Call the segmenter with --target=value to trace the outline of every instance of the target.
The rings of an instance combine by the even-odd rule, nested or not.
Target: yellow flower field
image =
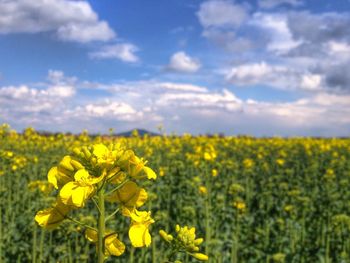
[[[182,262],[193,262],[209,258],[209,262],[326,262],[350,262],[350,139],[284,138],[275,138],[183,136],[134,136],[126,138],[107,136],[89,136],[86,131],[78,135],[41,135],[29,127],[21,135],[3,124],[0,131],[0,262],[97,262],[96,255],[100,253],[105,256],[106,262],[165,262],[170,248],[182,249],[184,253],[176,258]],[[101,214],[95,206],[106,210],[103,227],[104,234],[100,234]],[[99,240],[104,240],[104,249],[97,247]]]

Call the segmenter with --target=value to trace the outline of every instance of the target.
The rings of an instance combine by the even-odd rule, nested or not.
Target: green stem
[[[100,209],[98,219],[98,263],[103,263],[105,258],[104,253],[104,244],[105,224],[105,212],[104,193],[104,189],[102,186],[101,188],[98,192],[98,206]]]
[[[106,222],[110,219],[116,214],[119,212],[119,208],[117,208],[114,212],[105,218],[105,222]]]
[[[33,228],[33,239],[32,254],[32,263],[36,263],[36,258],[37,258],[36,254],[37,244],[37,230],[35,225]]]
[[[106,196],[107,196],[111,194],[122,187],[123,186],[129,181],[131,180],[127,179],[125,180],[116,187],[107,193]]]
[[[132,247],[130,251],[129,262],[130,263],[134,263],[134,247]]]
[[[206,171],[206,181],[207,195],[205,198],[205,228],[206,232],[205,234],[206,238],[205,247],[205,253],[208,255],[210,251],[211,233],[210,219],[211,215],[210,212],[211,206],[210,197],[211,191],[210,176],[208,175],[208,171]]]
[[[92,200],[98,210],[99,213],[101,213],[100,208],[96,200],[95,201],[95,197],[93,197]]]
[[[96,228],[92,227],[81,222],[75,219],[68,216],[65,216],[65,219],[67,219],[77,224],[90,229],[93,230],[95,230],[96,232]]]
[[[40,240],[39,257],[39,262],[43,262],[43,258],[44,258],[43,254],[44,248],[43,250],[44,244],[44,240],[45,234],[44,230],[41,230]]]

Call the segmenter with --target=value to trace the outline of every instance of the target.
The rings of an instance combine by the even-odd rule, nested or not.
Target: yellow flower
[[[243,164],[244,168],[249,169],[251,169],[254,165],[254,161],[252,159],[248,158],[246,158],[245,160],[244,158]]]
[[[182,227],[178,225],[176,225],[177,239],[180,243],[183,248],[193,256],[197,258],[197,259],[206,260],[208,260],[204,258],[207,258],[205,254],[197,253],[199,250],[199,245],[204,241],[203,238],[197,238],[196,240],[196,236],[195,231],[197,230],[193,227],[190,228],[186,226]],[[197,255],[198,257],[194,256]]]
[[[118,237],[117,233],[110,231],[106,231],[106,233],[104,237],[104,246],[105,250],[104,253],[106,257],[113,255],[114,256],[119,256],[123,254],[125,250],[125,246],[123,242],[118,239]],[[85,236],[90,242],[97,243],[98,239],[97,231],[91,229],[87,229],[85,233]]]
[[[35,221],[42,227],[48,229],[52,229],[56,227],[63,221],[70,210],[71,209],[67,206],[58,201],[55,206],[38,212],[37,213],[35,217]]]
[[[204,160],[208,161],[212,161],[216,159],[217,155],[216,151],[213,145],[208,145],[203,149],[202,147],[198,147],[196,150],[197,153],[200,153],[204,151],[204,152],[203,156]]]
[[[156,179],[157,177],[155,172],[150,168],[146,166],[147,162],[141,158],[137,157],[132,150],[128,150],[123,153],[121,157],[119,158],[118,159],[116,164],[121,167],[121,169],[127,172],[132,178],[137,179],[143,179],[145,176],[149,179]]]
[[[324,178],[328,180],[332,180],[336,178],[336,174],[335,174],[334,170],[329,168],[330,169],[327,169],[325,174],[324,177]]]
[[[106,198],[107,201],[113,202],[117,202],[126,207],[132,210],[132,208],[142,206],[146,201],[148,196],[146,191],[145,190],[145,189],[139,187],[136,183],[132,181],[128,181],[119,189],[118,189],[108,196]]]
[[[47,176],[48,178],[48,182],[52,184],[56,189],[58,189],[64,185],[66,183],[72,180],[70,176],[65,173],[65,171],[63,171],[61,167],[60,171],[58,167],[52,167],[49,171]]]
[[[197,259],[202,261],[206,261],[208,260],[208,256],[199,252],[200,248],[198,247],[203,243],[204,239],[202,238],[196,238],[196,233],[195,235],[196,229],[193,227],[189,227],[187,226],[181,227],[177,224],[175,229],[177,233],[177,237],[174,237],[163,230],[158,231],[160,235],[166,242],[170,243],[173,248],[175,252],[184,252],[192,256]]]
[[[93,145],[93,153],[97,159],[97,163],[103,165],[111,165],[115,162],[116,158],[118,152],[116,150],[112,151],[107,148],[108,147],[101,143],[99,144],[97,144]]]
[[[129,231],[129,237],[131,242],[134,247],[140,247],[149,246],[151,243],[151,236],[149,232],[149,227],[154,221],[151,217],[151,213],[149,212],[143,211],[139,211],[135,209],[134,209],[129,215],[131,219],[131,225]]]
[[[283,159],[277,159],[276,162],[279,166],[283,166],[285,162],[285,160]]]
[[[165,168],[164,167],[160,167],[159,170],[159,174],[162,178],[165,174]]]
[[[204,155],[204,159],[208,161],[214,160],[216,157],[216,153],[214,152],[205,152]]]
[[[63,158],[57,167],[52,167],[49,171],[47,177],[48,177],[48,181],[57,189],[61,188],[64,185],[69,182],[73,180],[74,175],[77,170],[84,169],[83,165],[79,162],[71,157],[71,156],[68,155],[63,157]]]
[[[199,188],[199,192],[204,195],[208,194],[206,193],[208,192],[206,187],[204,186],[200,186]]]
[[[294,206],[292,205],[287,205],[284,207],[284,211],[288,212],[292,212],[294,210]]]
[[[246,204],[244,202],[240,201],[235,201],[233,204],[234,207],[241,211],[245,211],[246,207]]]
[[[84,206],[87,199],[88,199],[92,196],[96,189],[95,185],[103,179],[103,174],[99,177],[91,177],[88,172],[84,169],[80,169],[75,173],[74,177],[74,181],[69,182],[63,186],[59,193],[59,196],[62,203],[68,205],[80,208]]]
[[[212,175],[213,177],[217,177],[218,176],[218,172],[217,169],[212,169]]]

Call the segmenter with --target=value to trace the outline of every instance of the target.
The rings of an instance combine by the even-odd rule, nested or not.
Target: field
[[[62,134],[45,136],[37,134],[33,129],[26,129],[22,135],[12,131],[6,126],[1,126],[0,135],[0,262],[96,262],[96,246],[85,239],[83,227],[66,221],[53,230],[41,229],[33,219],[38,211],[50,206],[56,197],[57,191],[52,191],[47,181],[47,172],[76,147],[90,144],[118,142],[133,150],[148,161],[147,165],[157,173],[157,179],[153,182],[146,180],[141,184],[147,189],[148,199],[143,208],[152,212],[155,223],[151,225],[152,245],[142,248],[132,248],[127,233],[129,222],[117,214],[108,227],[118,230],[119,237],[126,245],[125,253],[119,257],[110,257],[106,262],[163,262],[166,252],[165,243],[158,234],[160,228],[173,233],[176,224],[196,227],[197,235],[205,240],[200,250],[209,256],[209,262],[272,262],[276,263],[289,262],[350,262],[350,139],[276,138],[229,137],[158,136],[152,137],[135,135],[128,138],[89,136],[86,132],[76,136]],[[82,208],[71,214],[80,221],[94,226],[97,216],[90,201]],[[196,262],[193,258],[184,255],[181,262]]]

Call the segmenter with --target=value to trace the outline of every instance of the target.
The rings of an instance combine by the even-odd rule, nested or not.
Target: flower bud
[[[162,238],[167,241],[167,234],[164,230],[160,230],[159,233]]]
[[[82,150],[86,159],[90,159],[91,155],[91,153],[88,149],[87,147],[83,147]]]
[[[201,261],[206,261],[208,260],[208,256],[204,254],[200,253],[195,253],[190,255],[192,255],[192,256]]]
[[[84,166],[79,162],[75,160],[71,160],[71,163],[73,167],[77,170],[82,169],[84,169]]]
[[[203,238],[199,238],[195,240],[194,243],[194,244],[198,246],[199,245],[203,243],[204,239]]]
[[[64,157],[59,164],[59,166],[64,168],[65,169],[69,171],[74,171],[74,168],[71,163],[71,157],[67,155],[68,156],[64,156]]]
[[[76,146],[73,150],[73,152],[76,156],[80,156],[81,154],[81,150],[77,147]]]

